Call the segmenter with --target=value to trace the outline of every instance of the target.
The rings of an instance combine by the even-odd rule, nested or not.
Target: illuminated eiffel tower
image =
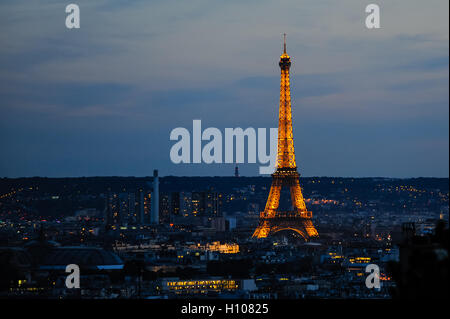
[[[280,95],[279,116],[278,141],[277,164],[277,169],[272,175],[272,184],[266,205],[264,211],[260,213],[260,219],[259,224],[254,232],[252,237],[263,238],[283,230],[289,230],[294,231],[299,234],[306,240],[319,235],[311,221],[312,213],[307,211],[299,182],[299,175],[296,164],[293,140],[292,119],[290,90],[289,71],[291,64],[290,56],[286,54],[286,34],[284,34],[284,51],[280,58],[279,65],[281,69]],[[291,196],[292,206],[291,210],[285,211],[279,211],[280,199],[281,191],[283,187],[289,187]]]

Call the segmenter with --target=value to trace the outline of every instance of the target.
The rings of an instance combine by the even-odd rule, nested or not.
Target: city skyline
[[[307,239],[291,229],[274,233],[264,238],[252,236],[266,201],[270,183],[270,177],[162,177],[158,204],[154,187],[144,178],[105,177],[101,178],[46,178],[2,179],[0,206],[0,269],[7,274],[0,279],[0,299],[10,297],[24,299],[37,298],[59,299],[74,298],[89,299],[140,298],[144,299],[201,298],[215,299],[235,297],[241,299],[335,299],[393,299],[404,296],[442,298],[448,296],[447,275],[448,261],[438,259],[448,248],[448,179],[425,178],[408,180],[335,178],[306,178],[302,180],[305,202],[320,236]],[[80,265],[80,290],[67,285],[67,265]],[[380,283],[379,288],[367,284],[368,266],[378,268]],[[158,219],[152,221],[149,215],[159,205]],[[418,276],[422,284],[417,288]]]
[[[110,300],[111,306],[129,302],[160,311],[166,316],[249,316],[281,317],[283,311],[297,311],[299,303],[333,309],[343,300],[389,302],[406,299],[437,300],[437,310],[448,296],[449,200],[449,2],[440,0],[421,1],[295,0],[266,1],[84,0],[68,3],[57,0],[5,0],[0,2],[0,285],[0,300],[18,309],[14,302]]]
[[[169,132],[176,127],[191,127],[193,119],[201,119],[206,127],[277,127],[278,73],[277,58],[281,52],[281,33],[288,32],[290,54],[293,58],[292,96],[295,146],[301,176],[386,177],[448,177],[448,2],[436,1],[432,5],[416,1],[408,2],[409,11],[402,4],[380,1],[382,19],[379,31],[364,28],[365,4],[354,1],[316,3],[285,1],[278,3],[232,3],[222,4],[200,1],[188,5],[156,2],[78,1],[81,11],[81,29],[68,31],[64,26],[64,5],[51,0],[30,4],[25,1],[4,1],[0,6],[1,45],[0,52],[0,143],[2,150],[0,177],[68,176],[150,176],[154,169],[159,169],[161,176],[232,176],[236,164],[172,164],[169,158],[170,147]],[[258,176],[258,164],[238,164],[242,176]]]

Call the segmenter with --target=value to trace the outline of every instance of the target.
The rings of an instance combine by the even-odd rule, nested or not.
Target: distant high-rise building
[[[144,199],[144,219],[142,223],[145,224],[149,224],[150,222],[151,211],[152,193],[151,191],[148,191],[145,196]]]
[[[125,225],[135,224],[137,220],[136,207],[136,200],[134,192],[123,192],[118,195],[119,221],[120,224]]]
[[[180,195],[180,215],[186,217],[192,214],[192,193],[188,192],[181,192]]]
[[[162,223],[169,223],[170,221],[170,212],[171,214],[170,207],[170,201],[171,203],[170,196],[167,194],[160,194],[159,209],[159,221]]]
[[[171,194],[171,204],[170,202],[171,215],[178,216],[180,215],[180,197],[180,192],[174,192],[172,193]]]
[[[112,225],[120,223],[119,222],[119,213],[117,199],[117,194],[111,192],[111,188],[110,190],[109,188],[105,196],[105,218],[104,216],[106,229],[110,229]]]
[[[205,212],[207,216],[221,216],[221,205],[222,207],[221,198],[221,194],[220,194],[216,192],[207,192],[206,195],[206,208]]]
[[[221,232],[225,231],[226,229],[226,221],[224,217],[220,216],[221,217],[215,217],[211,218],[211,227],[215,229],[216,231]]]
[[[225,219],[226,225],[226,229],[230,231],[236,228],[236,226],[237,222],[235,217],[226,217]]]
[[[151,201],[151,191],[141,188],[139,188],[136,192],[136,210],[138,218],[138,223],[142,225],[148,224],[150,223]]]
[[[136,195],[136,209],[138,217],[139,222],[140,224],[144,224],[145,209],[144,205],[145,193],[143,189],[141,188],[137,190]]]
[[[221,194],[215,192],[209,191],[207,192],[192,192],[192,214],[194,215],[210,217],[217,216],[221,216]]]
[[[202,215],[204,212],[204,202],[205,204],[204,196],[205,196],[204,192],[192,192],[191,199],[192,211],[192,215],[195,216]]]
[[[140,197],[136,198],[136,192],[127,192],[124,188],[121,193],[118,194],[113,192],[109,189],[106,194],[105,203],[105,223],[108,229],[113,225],[124,225],[135,224],[138,219],[138,208],[139,198]]]
[[[111,189],[109,188],[105,195],[105,217],[104,215],[105,223],[105,227],[106,229],[110,229],[113,224],[115,224],[116,220],[115,221],[115,216],[118,216],[118,212],[117,214],[116,210],[115,200],[114,196],[115,194],[111,192]]]
[[[152,184],[147,182],[147,185],[128,191],[125,187],[118,193],[112,191],[109,187],[105,195],[105,203],[104,218],[106,229],[110,229],[114,225],[145,225],[151,223],[152,203]]]
[[[160,214],[160,223],[167,223],[172,222],[174,217],[180,216],[180,210],[181,204],[180,197],[180,192],[173,192],[169,194],[160,194],[160,206],[159,210]]]
[[[159,222],[159,183],[158,170],[154,170],[153,179],[153,189],[151,211],[150,222],[153,224],[158,224]]]

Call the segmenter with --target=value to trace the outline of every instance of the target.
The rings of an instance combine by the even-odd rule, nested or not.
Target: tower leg
[[[307,210],[301,190],[301,188],[298,179],[296,179],[293,186],[290,187],[291,196],[292,200],[293,206],[295,206],[295,209],[301,212],[305,212]]]
[[[254,238],[264,238],[268,237],[269,234],[271,229],[270,230],[270,226],[267,221],[265,221],[259,225],[255,230],[252,236]]]

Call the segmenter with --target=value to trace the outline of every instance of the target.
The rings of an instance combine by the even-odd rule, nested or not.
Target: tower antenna
[[[286,33],[283,34],[284,38],[284,52],[286,55]]]

